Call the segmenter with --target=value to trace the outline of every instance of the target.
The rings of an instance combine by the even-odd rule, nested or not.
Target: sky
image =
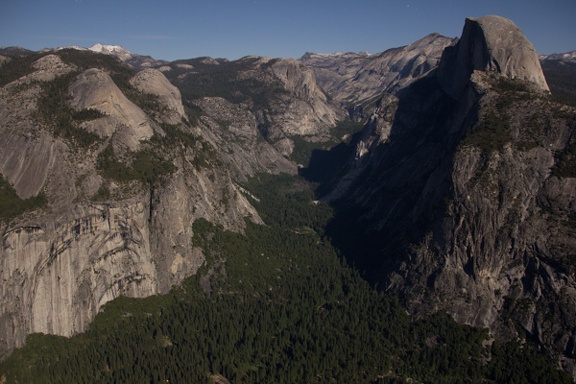
[[[540,54],[561,53],[576,50],[576,0],[349,0],[0,0],[0,46],[18,46],[33,50],[75,45],[89,47],[96,43],[119,45],[134,53],[151,56],[157,59],[173,60],[207,56],[232,60],[249,55],[289,58],[300,58],[304,53],[363,52],[376,53],[409,44],[431,33],[436,32],[449,37],[460,37],[465,18],[494,14],[509,18],[521,29]]]

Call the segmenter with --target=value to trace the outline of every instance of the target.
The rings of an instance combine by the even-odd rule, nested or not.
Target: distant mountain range
[[[567,60],[576,61],[576,51],[570,51],[572,52],[560,53],[556,53],[548,55],[539,55],[539,59],[542,61],[543,60]]]
[[[168,62],[167,61],[155,59],[150,56],[137,54],[130,52],[122,47],[117,45],[106,45],[98,43],[88,48],[77,46],[69,46],[54,48],[47,48],[40,51],[41,52],[52,52],[65,49],[72,49],[84,51],[89,51],[114,56],[118,58],[132,67],[137,70],[154,67]],[[19,47],[0,47],[0,54],[9,55],[23,55],[33,53],[34,51]]]
[[[93,52],[111,55],[117,57],[122,61],[128,63],[136,69],[142,69],[161,65],[169,62],[169,61],[153,58],[152,56],[139,54],[130,52],[120,45],[109,45],[97,43],[88,48],[77,46],[66,46],[55,48],[48,48],[41,50],[46,52],[64,49],[88,50]],[[406,47],[394,48],[380,53],[358,52],[344,52],[320,53],[306,52],[299,60],[305,63],[320,68],[324,66],[320,62],[329,63],[340,63],[357,59],[373,59],[374,57],[381,56],[391,51],[411,49],[417,49],[417,45],[441,35],[434,33]],[[564,52],[566,53],[541,54],[538,56],[541,61],[546,60],[572,60],[576,61],[576,51]],[[0,54],[9,55],[17,55],[33,53],[34,51],[18,46],[11,46],[7,47],[0,47]]]

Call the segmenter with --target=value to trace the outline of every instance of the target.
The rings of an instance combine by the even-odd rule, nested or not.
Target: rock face
[[[297,165],[288,158],[297,137],[312,141],[325,141],[331,137],[330,130],[343,114],[318,87],[312,70],[293,60],[275,60],[264,58],[246,58],[236,62],[203,58],[187,63],[165,65],[162,70],[146,69],[132,76],[128,83],[113,81],[119,73],[124,80],[128,70],[120,62],[92,60],[94,53],[80,50],[65,50],[42,54],[26,68],[26,74],[15,78],[0,88],[0,172],[22,199],[43,194],[48,202],[43,208],[0,223],[2,238],[0,249],[0,357],[24,343],[27,333],[40,332],[69,336],[83,331],[104,304],[120,295],[139,297],[164,293],[198,270],[204,261],[204,255],[192,242],[192,223],[201,217],[232,231],[243,231],[247,219],[257,223],[263,222],[239,185],[258,173],[297,173]],[[39,117],[39,104],[52,84],[59,84],[57,116]],[[81,145],[71,130],[95,133],[87,144]],[[132,171],[141,168],[152,173],[158,168],[170,170],[155,179]],[[195,75],[211,84],[197,94]],[[2,65],[11,65],[18,57],[8,57]],[[69,130],[59,131],[58,124],[67,124]],[[181,86],[181,91],[170,83],[165,76]],[[214,90],[223,89],[221,96]]]
[[[37,102],[43,84],[57,77],[73,71],[75,67],[62,61],[57,55],[47,55],[34,62],[32,71],[24,76],[0,88],[0,119],[1,123],[0,136],[0,172],[13,186],[22,198],[28,198],[38,195],[45,183],[50,172],[62,157],[65,149],[61,143],[45,132],[39,131],[32,116],[37,108]]]
[[[197,271],[204,261],[204,255],[192,242],[192,223],[201,217],[233,231],[242,231],[248,219],[259,224],[263,222],[237,183],[259,172],[296,172],[296,165],[283,156],[262,138],[255,115],[235,104],[217,97],[198,99],[196,108],[202,108],[202,115],[192,124],[185,112],[180,93],[158,70],[146,70],[134,75],[130,82],[139,94],[128,93],[112,80],[114,73],[127,71],[119,63],[97,68],[78,67],[61,59],[75,54],[77,62],[84,63],[82,50],[61,56],[57,53],[42,55],[27,68],[28,73],[0,87],[0,173],[14,188],[19,197],[26,198],[44,194],[48,203],[41,209],[0,223],[0,357],[23,344],[28,333],[41,332],[68,336],[83,331],[104,304],[120,295],[139,297],[163,293]],[[56,129],[38,117],[38,100],[42,99],[47,85],[64,81],[61,74],[70,77],[69,84],[62,88],[60,119],[76,130],[96,133],[100,138],[81,148],[68,132],[56,134]],[[134,179],[128,172],[137,165],[139,155],[144,154],[144,161],[159,158],[170,165],[170,171],[158,182]],[[108,160],[125,172],[111,176],[102,170],[102,153],[108,153]],[[98,110],[104,116],[75,120],[73,115],[88,109]]]
[[[222,111],[223,118],[218,117],[217,110],[209,106],[206,97],[212,98],[209,104],[222,103],[222,99],[236,105],[235,109],[242,109],[241,117],[247,112],[255,118],[260,138],[271,144],[277,152],[286,157],[291,155],[295,147],[294,138],[309,142],[325,142],[333,139],[331,132],[337,121],[345,117],[345,113],[339,106],[328,100],[323,90],[319,88],[313,71],[295,60],[258,57],[246,57],[232,62],[220,59],[202,58],[173,63],[163,68],[163,72],[181,91],[185,101],[202,109],[210,107],[210,114],[217,120],[230,121],[227,108]],[[222,83],[216,80],[224,82],[227,86],[222,88]]]
[[[138,297],[164,292],[196,272],[205,258],[193,243],[192,223],[201,217],[231,230],[242,231],[246,220],[263,223],[240,185],[258,172],[297,173],[297,165],[289,159],[298,141],[321,143],[332,139],[333,124],[345,114],[324,92],[357,116],[370,117],[354,146],[355,152],[324,198],[335,202],[346,231],[333,237],[379,289],[397,292],[413,313],[447,310],[459,321],[489,328],[496,337],[512,337],[519,326],[571,369],[575,360],[576,272],[572,258],[576,251],[575,108],[555,103],[546,97],[547,86],[531,55],[533,48],[510,21],[491,16],[467,21],[459,42],[433,34],[411,45],[376,55],[308,55],[300,61],[248,57],[234,62],[204,58],[167,64],[158,71],[149,69],[133,76],[129,87],[113,81],[115,74],[127,72],[117,64],[94,68],[84,66],[80,50],[73,64],[57,53],[40,55],[25,73],[0,87],[0,171],[22,199],[43,194],[48,202],[44,207],[0,223],[0,356],[23,344],[29,332],[45,332],[68,336],[84,330],[103,304],[119,295]],[[63,91],[64,120],[76,130],[94,132],[99,137],[83,147],[36,116],[45,87],[63,75],[73,76]],[[130,171],[154,161],[168,171],[151,179]],[[95,108],[105,116],[76,120],[73,115]],[[12,65],[19,58],[10,56],[1,67]]]
[[[487,72],[494,71],[511,79],[519,79],[528,81],[535,90],[549,92],[548,86],[542,72],[538,56],[533,46],[526,38],[522,32],[511,20],[498,16],[486,16],[479,18],[467,18],[465,24],[461,39],[455,46],[446,50],[439,71],[448,92],[454,96],[461,92],[468,82],[473,71],[478,70]]]
[[[275,122],[280,128],[285,136],[300,136],[327,135],[327,128],[335,125],[339,117],[340,117],[333,105],[329,104],[326,96],[317,85],[313,71],[294,60],[282,59],[275,62],[272,66],[272,70],[274,74],[281,82],[284,88],[292,95],[297,96],[292,98],[285,111],[280,115],[283,117]],[[278,108],[282,105],[278,103],[274,108]]]
[[[76,110],[89,109],[95,109],[103,113],[105,117],[87,122],[83,128],[102,137],[110,137],[116,133],[116,142],[132,151],[139,150],[141,142],[152,137],[153,131],[151,120],[142,110],[128,99],[104,71],[97,69],[88,69],[82,73],[70,87],[70,93],[72,97],[70,104]]]
[[[153,69],[144,69],[131,79],[131,84],[137,89],[142,92],[151,94],[158,97],[158,100],[165,109],[163,119],[170,124],[176,124],[181,123],[182,119],[186,119],[180,91],[166,79],[166,78],[159,70]]]
[[[26,226],[11,228],[3,233],[2,272],[2,349],[14,347],[14,338],[21,339],[24,333],[39,332],[69,336],[85,329],[102,304],[122,294],[137,297],[147,296],[158,292],[157,285],[156,267],[149,246],[149,232],[147,224],[148,206],[144,203],[134,201],[118,206],[101,204],[79,207],[65,215]]]
[[[383,96],[374,107],[376,111],[360,137],[354,158],[326,197],[337,203],[343,223],[356,222],[356,227],[334,236],[349,253],[358,255],[353,261],[381,289],[397,293],[414,313],[446,310],[461,322],[489,328],[496,337],[509,338],[516,334],[516,325],[540,343],[568,369],[574,372],[574,320],[576,316],[576,272],[571,257],[576,250],[574,218],[576,194],[573,156],[576,110],[566,105],[556,104],[548,98],[540,69],[532,67],[523,38],[508,39],[509,33],[519,33],[510,21],[491,17],[466,21],[465,31],[457,46],[447,49],[438,70],[414,83],[397,96]],[[448,76],[447,67],[455,76]]]
[[[229,170],[236,179],[245,181],[249,177],[265,170],[274,173],[284,173],[295,174],[297,170],[296,165],[285,157],[266,141],[262,139],[262,135],[257,129],[259,122],[253,113],[220,97],[207,97],[193,101],[197,105],[212,118],[204,118],[207,129],[203,133],[204,137],[216,148],[220,149],[221,155],[229,166]]]
[[[306,54],[301,59],[302,63],[313,68],[320,86],[335,99],[347,107],[368,107],[385,92],[395,94],[436,67],[441,57],[444,48],[452,44],[455,40],[436,34],[431,34],[405,47],[391,49],[381,53],[372,55],[363,53],[359,54],[350,53],[324,54]]]

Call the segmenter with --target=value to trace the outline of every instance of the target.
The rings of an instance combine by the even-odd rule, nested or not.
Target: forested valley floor
[[[398,300],[372,288],[334,247],[324,230],[334,214],[329,206],[314,202],[313,186],[298,177],[260,175],[245,186],[260,201],[253,201],[267,225],[248,224],[244,234],[228,232],[203,220],[194,223],[194,243],[203,248],[207,261],[197,274],[166,295],[137,299],[121,297],[107,304],[85,333],[69,338],[38,334],[30,335],[24,348],[14,351],[9,359],[0,364],[0,382],[13,383],[381,383],[570,383],[570,377],[557,369],[530,344],[515,342],[503,344],[490,340],[487,331],[457,324],[446,314],[438,313],[422,319],[411,318]]]

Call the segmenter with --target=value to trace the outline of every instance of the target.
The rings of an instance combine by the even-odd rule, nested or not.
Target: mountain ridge
[[[461,322],[490,329],[497,337],[528,336],[539,343],[574,375],[573,331],[569,325],[576,311],[572,295],[575,283],[569,255],[574,246],[574,229],[569,223],[575,194],[571,158],[576,112],[574,108],[551,100],[535,51],[527,44],[524,56],[508,59],[516,51],[499,35],[518,34],[518,29],[509,21],[491,16],[467,21],[461,40],[445,49],[438,67],[396,95],[384,94],[372,107],[375,111],[352,147],[349,162],[336,175],[324,199],[334,202],[341,221],[334,224],[334,236],[348,255],[357,255],[351,262],[364,271],[368,279],[385,291],[397,293],[415,314],[446,310]],[[337,228],[356,221],[357,227],[347,233]],[[497,26],[489,33],[485,33],[486,25]],[[516,63],[512,69],[498,62]]]
[[[0,321],[0,350],[3,355],[23,344],[28,333],[39,332],[69,336],[85,330],[102,305],[120,295],[140,297],[163,293],[197,271],[206,257],[193,241],[192,223],[202,218],[230,230],[242,232],[249,221],[264,224],[241,184],[258,173],[297,174],[297,165],[290,157],[295,139],[328,141],[330,129],[339,114],[317,88],[311,71],[295,61],[246,58],[237,62],[198,60],[194,64],[224,71],[218,73],[210,72],[202,79],[212,79],[212,74],[226,77],[226,86],[219,89],[203,88],[219,92],[197,94],[185,87],[180,91],[170,83],[164,74],[185,80],[197,75],[188,63],[136,71],[112,56],[81,50],[64,49],[8,59],[2,66],[4,76],[0,96],[0,174],[22,202],[42,196],[43,205],[29,205],[34,211],[2,218],[0,225],[4,240],[0,255],[2,282]],[[260,91],[270,89],[265,99]],[[0,193],[13,193],[1,188]]]
[[[433,33],[411,45],[376,54],[308,55],[302,60],[247,57],[235,61],[201,58],[159,64],[158,68],[135,72],[112,56],[67,49],[39,54],[28,59],[4,56],[0,100],[0,172],[21,199],[45,197],[45,204],[3,222],[1,323],[0,353],[21,345],[29,331],[71,335],[84,330],[103,304],[120,295],[139,297],[166,292],[202,267],[207,257],[195,242],[192,224],[206,220],[241,233],[248,222],[265,223],[242,184],[261,172],[278,175],[304,173],[294,156],[300,148],[314,155],[347,145],[352,157],[342,170],[330,162],[331,171],[339,171],[325,199],[344,211],[342,240],[358,235],[345,250],[378,288],[397,293],[414,313],[447,309],[458,321],[492,329],[493,334],[519,336],[514,323],[574,373],[574,334],[569,328],[576,299],[570,257],[574,199],[573,151],[574,109],[549,101],[532,57],[514,62],[487,32],[484,22],[518,34],[508,22],[493,18],[465,21],[466,36],[456,41]],[[334,125],[346,115],[367,123],[361,132],[338,132]],[[327,59],[341,61],[350,67],[340,75],[331,64],[304,65]],[[477,58],[464,56],[470,46]],[[515,62],[511,69],[501,63]]]

